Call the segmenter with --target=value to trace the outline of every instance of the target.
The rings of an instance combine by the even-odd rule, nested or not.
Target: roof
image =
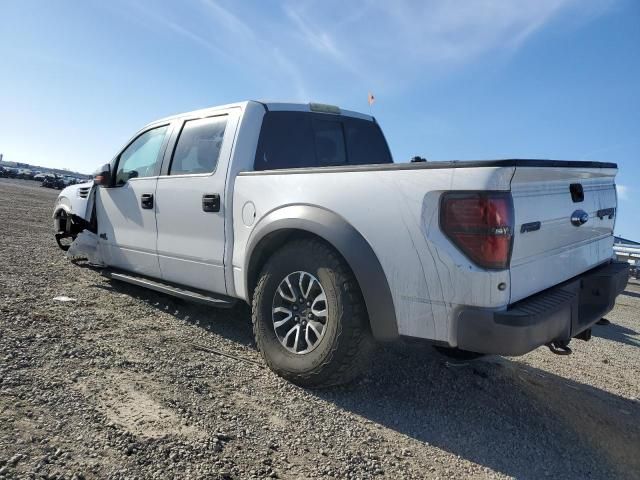
[[[375,120],[371,115],[367,115],[359,112],[344,109],[330,105],[311,102],[309,103],[293,102],[261,101],[257,103],[263,104],[269,111],[300,111],[311,112],[320,110],[312,109],[312,105],[318,107],[330,107],[339,109],[339,114],[371,121]]]
[[[152,122],[153,123],[164,122],[168,121],[173,120],[180,117],[193,115],[200,114],[205,114],[209,111],[213,111],[226,109],[236,107],[245,108],[250,101],[244,101],[242,102],[238,102],[227,104],[215,106],[208,107],[191,111],[176,114],[161,118]]]
[[[176,114],[156,120],[152,123],[164,122],[188,115],[195,115],[200,114],[205,115],[210,112],[236,107],[245,108],[250,103],[261,104],[267,111],[303,111],[310,112],[319,110],[312,110],[312,105],[323,107],[338,108],[341,115],[358,118],[370,121],[374,121],[374,117],[365,114],[328,105],[316,103],[289,102],[269,101],[262,101],[249,100],[238,102],[199,109],[193,111]]]

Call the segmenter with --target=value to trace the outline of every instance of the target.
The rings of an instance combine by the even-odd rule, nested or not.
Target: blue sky
[[[318,101],[367,112],[367,92],[372,91],[377,99],[372,111],[382,125],[396,161],[405,161],[416,153],[432,160],[503,158],[591,159],[618,162],[620,206],[617,234],[640,239],[640,0],[603,0],[333,1],[216,1],[212,0],[156,1],[115,0],[109,1],[0,1],[0,149],[5,159],[89,171],[108,161],[133,132],[151,120],[174,113],[246,99]]]

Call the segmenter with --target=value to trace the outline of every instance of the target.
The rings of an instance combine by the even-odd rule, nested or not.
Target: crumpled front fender
[[[68,245],[62,245],[60,240],[66,238],[75,239],[78,234],[87,228],[91,229],[90,218],[87,218],[87,211],[89,216],[91,215],[89,205],[93,200],[92,181],[87,183],[70,186],[64,189],[57,198],[55,203],[52,217],[56,240],[59,246],[64,250],[68,249]]]
[[[61,191],[54,206],[53,218],[55,219],[57,214],[58,216],[63,209],[68,215],[73,214],[88,221],[91,219],[87,217],[87,206],[91,197],[91,193],[90,190],[82,196],[80,194],[80,190],[85,190],[93,188],[93,182],[85,182],[85,183],[73,185],[67,187]]]

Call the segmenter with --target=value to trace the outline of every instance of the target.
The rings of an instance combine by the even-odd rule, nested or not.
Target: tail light
[[[506,269],[509,265],[512,247],[514,221],[513,208],[513,201],[510,192],[453,192],[443,194],[441,198],[440,225],[443,232],[467,257],[480,267],[488,269]]]

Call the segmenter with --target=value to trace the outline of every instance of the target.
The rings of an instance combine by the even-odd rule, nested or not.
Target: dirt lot
[[[217,310],[190,304],[134,287],[109,281],[81,262],[71,263],[53,243],[50,214],[57,191],[40,188],[33,182],[0,179],[0,454],[0,479],[7,478],[370,478],[376,476],[391,478],[640,478],[640,285],[630,285],[609,317],[611,326],[596,326],[592,342],[573,341],[574,355],[559,357],[542,348],[521,358],[490,357],[471,363],[449,363],[425,345],[399,344],[379,348],[367,377],[348,387],[315,393],[290,385],[264,369],[253,344],[248,309]],[[194,344],[234,355],[236,359],[193,348]],[[76,300],[67,302],[53,301],[62,294]]]

